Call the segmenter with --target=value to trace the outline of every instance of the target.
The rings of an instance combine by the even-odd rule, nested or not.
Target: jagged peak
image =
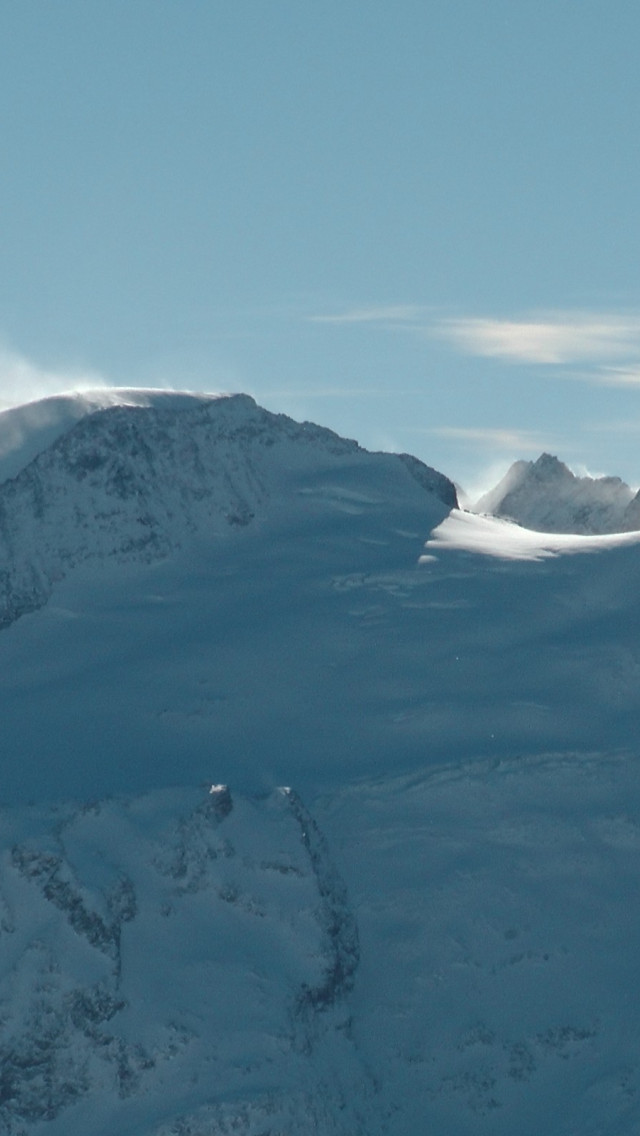
[[[557,457],[545,452],[534,461],[516,461],[498,484],[475,503],[472,510],[509,518],[528,528],[544,531],[588,534],[621,531],[630,527],[626,513],[634,493],[627,484],[617,477],[608,476],[596,478],[575,473]]]
[[[536,460],[535,462],[525,463],[534,474],[549,478],[560,476],[574,479],[576,475],[572,473],[568,466],[557,457],[544,451]]]

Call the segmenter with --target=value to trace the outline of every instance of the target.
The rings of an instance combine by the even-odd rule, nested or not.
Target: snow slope
[[[633,583],[640,570],[640,532],[597,537],[537,532],[455,509],[449,482],[409,459],[368,454],[327,431],[267,414],[248,399],[184,400],[173,406],[154,395],[147,406],[117,406],[76,415],[48,446],[31,455],[2,486],[5,626],[0,633],[2,752],[0,872],[0,1123],[11,1136],[283,1136],[290,1133],[486,1136],[633,1136],[640,1126],[640,1034],[633,995],[640,934],[635,902],[640,866],[640,788],[637,741],[640,712],[640,604]]]
[[[236,800],[223,785],[207,789],[151,793],[139,798],[5,812],[5,836],[12,842],[1,863],[4,957],[0,996],[2,1008],[2,1065],[0,1123],[3,1132],[42,1131],[53,1134],[214,1132],[274,1130],[368,1132],[372,1077],[347,1034],[347,1004],[360,954],[356,924],[324,839],[294,792],[284,789],[258,801]],[[351,1084],[359,1086],[355,1104],[347,1096]]]
[[[349,868],[350,901],[358,919],[362,956],[352,998],[355,1046],[379,1077],[379,1111],[389,1117],[387,1132],[503,1136],[632,1134],[640,1129],[640,1036],[635,995],[640,924],[635,896],[638,883],[640,832],[637,757],[594,752],[553,753],[441,766],[411,777],[387,778],[344,788],[318,808],[325,831]]]

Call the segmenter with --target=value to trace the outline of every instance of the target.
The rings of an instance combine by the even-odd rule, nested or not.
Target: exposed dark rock
[[[326,963],[322,982],[314,987],[305,984],[298,996],[298,1011],[321,1010],[334,1005],[352,990],[360,956],[359,937],[356,919],[349,906],[346,887],[331,859],[326,840],[298,794],[290,788],[284,791],[290,808],[300,828],[301,837],[308,854],[320,897],[319,919],[326,939]]]

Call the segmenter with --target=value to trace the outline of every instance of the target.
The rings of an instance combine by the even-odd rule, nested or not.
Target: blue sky
[[[574,465],[640,482],[640,67],[640,6],[615,0],[83,0],[0,2],[0,251],[0,399],[11,402],[81,382],[249,391],[265,406],[327,425],[372,447],[410,450],[472,489],[502,473],[511,460],[550,450]]]

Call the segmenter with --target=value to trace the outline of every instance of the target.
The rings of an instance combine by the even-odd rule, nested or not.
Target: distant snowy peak
[[[456,504],[455,488],[447,478],[407,455],[371,454],[329,430],[261,409],[249,395],[211,396],[148,392],[101,392],[94,401],[84,395],[37,404],[9,413],[16,432],[12,454],[16,474],[0,483],[0,626],[10,623],[20,615],[45,603],[56,581],[82,562],[107,559],[150,562],[169,556],[193,538],[224,539],[237,529],[278,516],[283,524],[313,517],[326,524],[343,523],[345,513],[385,513],[410,502],[412,508],[425,509],[425,531]]]
[[[640,527],[640,501],[629,486],[617,477],[578,477],[557,457],[544,453],[535,461],[516,461],[499,484],[479,499],[473,507],[473,511],[508,518],[527,528],[548,532],[584,534],[601,534],[635,530]]]

